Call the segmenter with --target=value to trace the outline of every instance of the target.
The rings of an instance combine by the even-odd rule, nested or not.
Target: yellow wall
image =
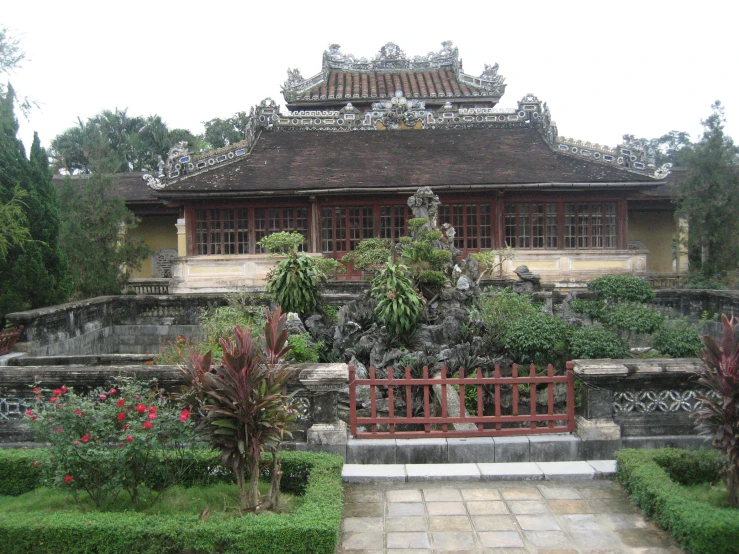
[[[642,211],[629,211],[628,216],[628,241],[640,240],[649,251],[647,258],[647,271],[654,272],[674,272],[672,242],[677,230],[677,224],[671,212],[665,211],[646,212]]]
[[[174,215],[166,215],[162,216],[141,216],[141,221],[138,227],[135,231],[135,234],[142,237],[152,250],[169,249],[177,250],[178,246],[177,237],[177,231],[175,225],[178,218]],[[152,278],[152,262],[151,256],[141,262],[141,271],[134,271],[132,278]]]

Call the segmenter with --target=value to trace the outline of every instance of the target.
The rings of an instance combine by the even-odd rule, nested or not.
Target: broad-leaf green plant
[[[264,342],[260,343],[247,328],[234,330],[235,340],[221,339],[223,353],[220,365],[212,366],[210,353],[203,355],[193,351],[182,369],[186,383],[182,396],[184,401],[195,403],[205,415],[197,429],[208,442],[222,454],[222,462],[233,471],[239,488],[241,509],[259,511],[276,505],[282,471],[278,450],[283,439],[291,434],[289,428],[296,416],[296,409],[285,389],[291,372],[280,365],[280,361],[291,348],[287,345],[288,335],[285,325],[286,317],[278,307],[272,315],[267,311],[264,332]],[[272,481],[264,503],[260,503],[258,485],[260,457],[265,450],[273,453]]]
[[[375,316],[386,328],[389,337],[393,340],[405,341],[410,337],[423,312],[425,301],[417,292],[409,275],[407,267],[401,264],[394,264],[389,259],[387,264],[374,275],[371,284],[371,295],[377,302],[374,312]]]

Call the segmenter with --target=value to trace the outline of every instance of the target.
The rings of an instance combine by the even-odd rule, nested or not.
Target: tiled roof
[[[565,187],[581,184],[622,184],[651,182],[652,178],[613,166],[556,152],[549,147],[535,128],[476,128],[465,129],[399,131],[324,132],[316,131],[282,132],[264,130],[249,155],[231,163],[180,179],[157,193],[161,198],[204,192],[235,194],[288,193],[313,190],[338,189],[366,190],[428,186],[464,189],[472,185],[495,185],[513,188],[524,185],[558,183]]]
[[[459,81],[451,68],[446,70],[410,71],[376,71],[350,72],[331,70],[324,81],[297,95],[297,100],[356,99],[375,99],[392,97],[396,91],[402,91],[407,98],[444,98],[483,96],[487,95],[486,91]]]

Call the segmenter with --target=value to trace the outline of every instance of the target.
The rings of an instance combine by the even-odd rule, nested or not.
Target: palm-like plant
[[[280,366],[280,361],[290,348],[287,344],[288,333],[285,327],[286,317],[278,307],[273,314],[267,313],[264,345],[254,338],[248,328],[234,328],[235,339],[221,339],[223,354],[220,365],[212,367],[210,351],[204,356],[192,351],[182,370],[187,384],[183,389],[182,400],[198,405],[205,417],[197,429],[211,445],[222,452],[222,462],[233,470],[239,487],[241,509],[259,511],[276,505],[282,471],[278,451],[280,444],[286,435],[290,435],[289,427],[296,416],[295,407],[285,389],[291,372]],[[260,458],[265,450],[273,454],[272,482],[265,502],[261,506],[258,486]]]
[[[703,406],[693,414],[701,425],[705,433],[714,435],[714,445],[720,448],[728,457],[728,464],[724,471],[724,480],[732,506],[739,507],[739,344],[736,340],[736,324],[739,323],[734,317],[730,320],[723,314],[723,334],[720,346],[712,337],[704,336],[703,341],[705,349],[701,356],[705,366],[698,371],[699,384],[715,394],[699,396]]]

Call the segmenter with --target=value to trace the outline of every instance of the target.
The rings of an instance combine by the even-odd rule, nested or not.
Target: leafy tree
[[[650,147],[655,153],[655,162],[658,167],[666,163],[672,163],[674,167],[683,167],[686,162],[686,155],[690,150],[692,146],[689,133],[674,130],[658,138],[648,141]]]
[[[702,139],[685,152],[685,175],[678,184],[679,215],[689,221],[688,245],[692,264],[707,277],[723,271],[736,269],[739,262],[739,209],[739,170],[735,158],[739,152],[732,139],[724,134],[724,108],[717,100],[712,106],[713,113],[703,122],[704,130]]]
[[[205,127],[204,141],[212,148],[218,148],[244,140],[246,130],[249,123],[249,115],[245,112],[238,112],[231,117],[226,119],[216,118],[202,123]]]
[[[140,237],[134,237],[132,233],[139,221],[126,207],[123,200],[114,194],[111,177],[93,173],[89,178],[77,179],[66,178],[59,190],[62,210],[61,231],[61,246],[69,260],[74,297],[84,298],[108,294],[119,294],[134,268],[140,267],[141,260],[150,254],[150,250]]]
[[[22,63],[26,58],[25,50],[23,50],[19,39],[11,34],[11,32],[7,27],[0,25],[0,74],[10,74],[16,69],[20,68]],[[29,98],[14,93],[12,97],[15,104],[24,115],[28,115],[29,111],[36,103]],[[0,83],[0,96],[6,95],[11,86]]]

